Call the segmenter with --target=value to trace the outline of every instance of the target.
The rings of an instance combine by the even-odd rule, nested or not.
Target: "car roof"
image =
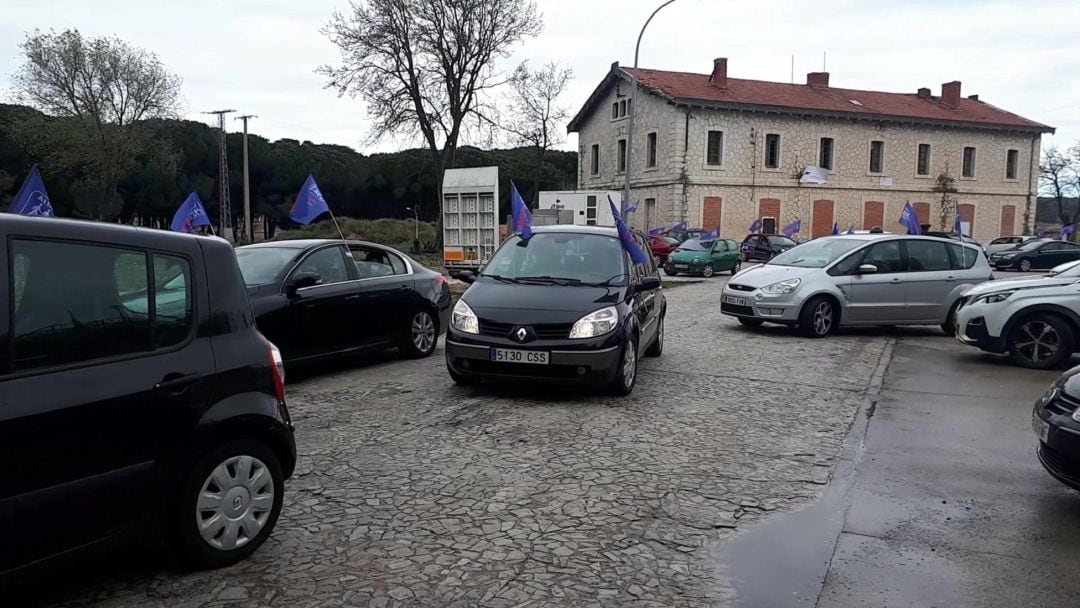
[[[16,236],[22,234],[47,238],[63,238],[88,241],[100,241],[104,243],[123,243],[138,247],[159,247],[163,249],[189,250],[193,247],[200,248],[204,251],[232,250],[232,245],[225,240],[215,236],[204,236],[146,227],[140,227],[86,219],[27,216],[0,212],[0,232]]]
[[[836,239],[859,240],[868,242],[878,240],[895,240],[899,239],[912,240],[923,240],[941,242],[947,242],[955,244],[961,244],[972,247],[976,245],[972,242],[964,242],[928,234],[921,235],[899,234],[870,233],[866,234],[845,234],[824,236],[813,240],[830,239]]]
[[[240,246],[236,249],[282,248],[305,250],[329,244],[343,243],[342,239],[295,239],[293,240],[284,240],[266,241],[258,243]],[[371,242],[356,240],[347,240],[343,241],[349,245],[371,246],[380,247],[386,249],[393,249],[393,248]]]
[[[557,225],[533,226],[532,233],[571,233],[594,234],[617,237],[618,233],[614,227],[600,226],[587,226],[568,224],[559,224]]]

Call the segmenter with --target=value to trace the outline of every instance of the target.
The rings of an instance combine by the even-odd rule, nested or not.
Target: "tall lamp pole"
[[[625,211],[629,203],[633,153],[633,138],[636,112],[638,111],[637,96],[639,78],[638,77],[638,63],[640,46],[642,38],[648,25],[660,10],[676,1],[674,0],[667,0],[656,8],[644,24],[639,34],[635,48],[634,63],[632,78],[632,85],[630,105],[631,106],[628,127],[624,190],[619,212],[625,216]]]
[[[418,213],[419,209],[418,205],[413,205],[415,206],[405,208],[406,211],[412,211],[414,214],[414,228],[415,232],[414,241],[414,246],[419,248],[419,220]]]

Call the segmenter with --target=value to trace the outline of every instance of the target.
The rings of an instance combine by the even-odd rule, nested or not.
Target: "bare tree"
[[[368,114],[374,121],[370,137],[374,142],[392,134],[421,138],[429,149],[439,184],[444,169],[454,167],[459,140],[470,118],[491,122],[485,113],[489,92],[506,82],[497,72],[496,61],[507,56],[514,45],[541,32],[542,19],[533,0],[361,0],[351,3],[348,14],[336,12],[323,32],[340,50],[342,58],[339,66],[322,66],[318,70],[340,94],[357,95],[367,103]]]
[[[1039,185],[1039,192],[1055,199],[1058,217],[1062,223],[1066,225],[1076,223],[1080,216],[1080,208],[1074,209],[1071,214],[1065,209],[1064,201],[1070,194],[1077,195],[1077,188],[1080,177],[1080,154],[1071,155],[1062,151],[1055,146],[1050,146],[1044,150],[1042,160],[1040,164]]]
[[[939,205],[940,218],[940,231],[952,232],[955,228],[957,208],[957,200],[954,195],[959,191],[956,185],[956,179],[949,171],[948,163],[946,164],[944,172],[940,173],[936,180],[932,190],[940,194]]]
[[[522,62],[516,69],[511,80],[512,88],[508,117],[503,126],[517,144],[533,147],[536,152],[536,162],[533,168],[533,205],[538,203],[540,178],[547,150],[565,141],[564,130],[569,113],[566,107],[557,105],[557,100],[565,91],[573,76],[572,68],[560,66],[557,62],[550,62],[536,70],[531,70],[526,62]]]

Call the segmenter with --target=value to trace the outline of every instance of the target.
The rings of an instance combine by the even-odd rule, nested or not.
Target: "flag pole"
[[[327,209],[329,212],[332,220],[340,236],[342,241],[347,244],[347,240],[346,240],[340,227],[332,211],[327,204]]]

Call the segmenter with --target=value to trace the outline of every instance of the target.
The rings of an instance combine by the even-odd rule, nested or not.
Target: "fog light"
[[[460,360],[460,365],[462,368],[466,368],[466,369],[471,367],[470,362],[467,360],[462,360],[461,362]]]
[[[577,373],[580,377],[581,376],[585,375],[587,371],[585,367],[580,367],[580,365],[577,369]]]

